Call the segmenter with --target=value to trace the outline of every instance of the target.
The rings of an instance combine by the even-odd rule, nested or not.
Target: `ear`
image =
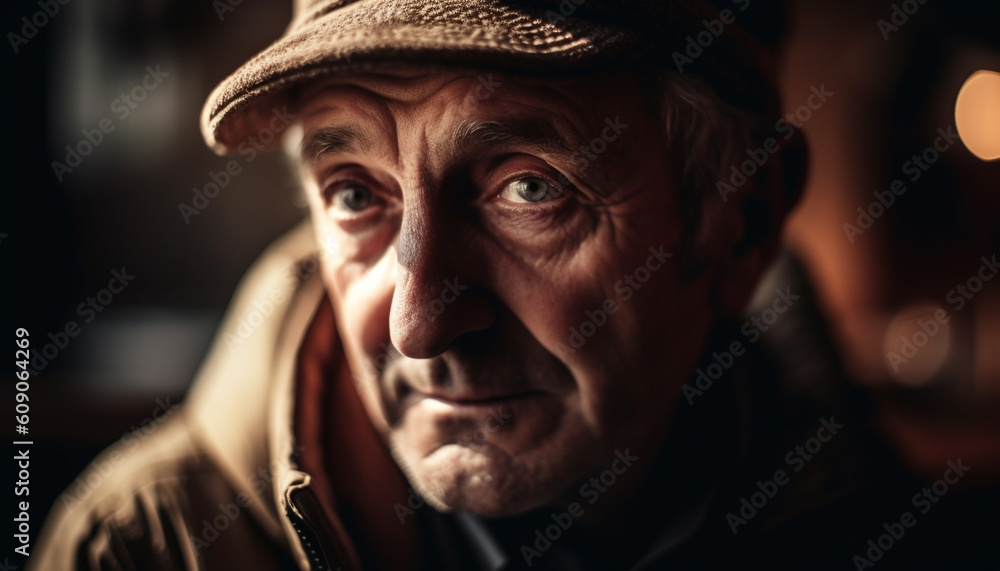
[[[729,196],[727,201],[717,205],[716,224],[719,233],[712,299],[718,314],[736,315],[743,311],[755,289],[760,278],[772,263],[780,244],[785,219],[801,197],[807,173],[808,154],[804,136],[797,129],[790,138],[782,142],[779,151],[769,156],[768,160],[742,188]]]

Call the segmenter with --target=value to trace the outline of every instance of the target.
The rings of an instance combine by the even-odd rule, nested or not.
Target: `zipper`
[[[340,564],[335,568],[331,565],[327,556],[322,548],[317,535],[314,529],[303,517],[299,517],[289,506],[285,514],[299,538],[300,544],[307,559],[311,571],[342,571]]]

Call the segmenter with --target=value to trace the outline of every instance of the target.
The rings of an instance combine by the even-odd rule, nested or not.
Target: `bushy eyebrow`
[[[451,155],[471,155],[497,145],[518,147],[570,154],[572,150],[570,144],[550,122],[519,118],[505,121],[482,121],[464,120],[456,128],[449,143]],[[315,129],[306,134],[301,144],[300,159],[303,164],[314,164],[325,154],[350,153],[362,153],[370,150],[375,146],[374,142],[366,133],[347,126],[330,126]]]
[[[312,164],[316,162],[325,154],[348,153],[360,153],[370,150],[374,145],[372,140],[366,134],[348,127],[336,126],[334,127],[323,127],[310,131],[303,139],[300,152],[300,159],[303,164]]]
[[[469,157],[498,146],[546,155],[554,167],[564,169],[581,181],[592,191],[604,197],[614,191],[609,183],[614,166],[612,162],[595,160],[593,155],[586,155],[579,131],[572,131],[569,138],[565,137],[552,122],[539,118],[515,118],[496,121],[462,121],[454,132],[452,152],[457,156]],[[591,159],[583,162],[583,166],[578,166],[578,162],[583,160],[582,153]]]
[[[552,152],[572,153],[571,145],[550,122],[533,119],[519,118],[518,119],[499,121],[462,121],[454,131],[452,144],[456,154],[470,154],[488,147],[500,145],[531,148]]]

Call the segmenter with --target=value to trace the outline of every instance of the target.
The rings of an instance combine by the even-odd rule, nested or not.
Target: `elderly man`
[[[776,255],[782,221],[798,198],[804,163],[801,138],[780,116],[772,77],[780,14],[762,2],[458,1],[299,1],[288,34],[224,81],[207,100],[202,123],[208,144],[221,154],[285,147],[310,205],[310,221],[277,242],[247,275],[185,405],[134,453],[111,448],[118,460],[99,488],[61,502],[32,560],[36,569],[623,569],[700,568],[750,560],[782,567],[847,566],[868,547],[852,518],[864,509],[862,431],[830,397],[818,403],[787,387],[754,342],[783,314],[808,304],[807,286],[790,278],[768,282],[759,319],[736,320]]]

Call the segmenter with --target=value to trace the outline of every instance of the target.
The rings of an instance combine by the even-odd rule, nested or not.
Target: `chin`
[[[400,446],[393,446],[393,454],[411,484],[427,503],[440,512],[462,511],[486,517],[503,517],[527,512],[550,503],[562,494],[567,483],[574,480],[560,477],[564,471],[557,466],[550,466],[552,458],[536,459],[524,454],[513,455],[491,444],[475,446],[448,444],[426,454]]]

